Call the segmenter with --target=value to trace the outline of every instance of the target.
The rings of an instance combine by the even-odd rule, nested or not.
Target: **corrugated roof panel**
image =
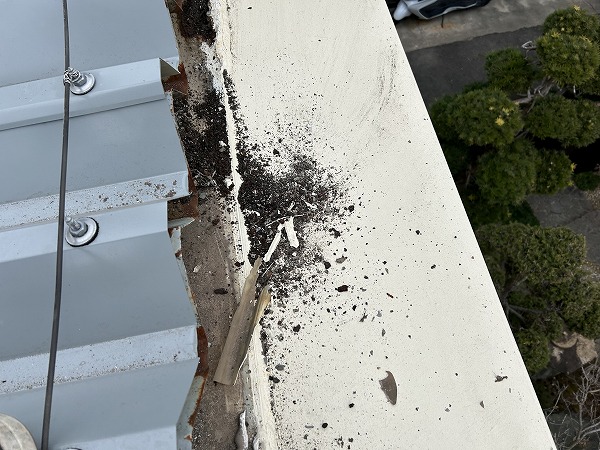
[[[101,230],[94,242],[84,247],[74,248],[66,246],[64,257],[64,272],[60,349],[75,347],[186,326],[195,329],[196,321],[166,230],[166,210],[164,202],[132,208],[126,208],[94,215]],[[0,259],[0,281],[2,304],[0,311],[0,342],[11,344],[0,346],[0,368],[3,360],[48,352],[49,347],[54,287],[54,272],[56,233],[56,223],[48,223],[35,226],[10,230],[0,233],[0,248],[5,256]],[[155,350],[147,349],[148,356]]]
[[[157,100],[163,100],[165,96],[160,77],[178,73],[172,68],[170,73],[162,74],[161,68],[168,65],[157,58],[149,60],[98,69],[90,72],[95,78],[96,82],[92,91],[85,95],[72,95],[70,101],[70,117],[74,117]],[[0,131],[13,128],[56,120],[63,120],[64,90],[61,76],[7,86],[0,88],[0,97],[2,104],[0,111]]]
[[[77,0],[69,3],[70,50],[71,66],[84,71],[155,58],[177,58],[178,53],[168,11],[163,0]],[[38,0],[24,1],[0,0],[0,29],[2,33],[2,44],[0,48],[0,86],[4,86],[62,75],[64,68],[63,18],[61,0]]]
[[[70,128],[68,190],[67,210],[72,214],[96,211],[146,202],[180,197],[188,194],[188,181],[187,166],[173,122],[168,100],[164,99],[72,118]],[[62,132],[62,120],[0,131],[0,147],[4,163],[0,167],[0,228],[56,218]]]

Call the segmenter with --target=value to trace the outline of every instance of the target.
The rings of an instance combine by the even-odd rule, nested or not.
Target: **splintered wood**
[[[235,384],[239,371],[247,353],[253,332],[269,302],[271,297],[267,287],[263,288],[256,302],[255,295],[259,269],[263,258],[258,258],[245,281],[239,306],[234,314],[228,335],[214,377],[214,381],[222,384],[229,385]]]

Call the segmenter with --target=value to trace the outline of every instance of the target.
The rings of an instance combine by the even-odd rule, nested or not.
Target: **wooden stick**
[[[267,288],[262,289],[258,302],[255,302],[255,294],[259,268],[262,262],[262,258],[258,258],[245,281],[239,306],[234,314],[228,335],[213,379],[216,382],[227,385],[235,384],[239,371],[247,353],[254,328],[259,321],[270,299],[270,294]]]

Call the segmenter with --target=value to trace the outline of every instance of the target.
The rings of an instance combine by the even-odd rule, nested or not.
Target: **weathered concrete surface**
[[[600,0],[491,0],[489,4],[483,7],[454,12],[430,21],[420,20],[413,16],[397,23],[396,28],[400,36],[403,47],[407,53],[414,50],[467,40],[492,33],[504,33],[537,26],[541,24],[546,16],[556,10],[576,5],[595,13],[600,13]]]
[[[301,245],[320,251],[325,261],[344,261],[328,268],[316,264],[299,268],[305,276],[286,287],[288,296],[274,296],[273,308],[263,324],[269,346],[264,356],[257,338],[249,356],[255,408],[263,448],[429,448],[544,449],[555,448],[448,169],[384,3],[379,0],[286,2],[235,0],[222,9],[222,38],[223,63],[231,79],[229,94],[236,96],[236,127],[230,132],[230,143],[237,138],[274,166],[286,168],[284,157],[274,162],[283,142],[297,142],[294,152],[312,156],[339,181],[341,197],[334,204],[341,213],[299,231]],[[239,242],[241,258],[248,254],[248,238],[242,231]],[[397,388],[397,400],[389,383],[380,384],[391,373]],[[498,383],[496,375],[508,377]],[[334,226],[338,237],[330,236]]]
[[[583,192],[575,188],[568,188],[554,195],[532,195],[528,197],[528,201],[542,226],[562,226],[570,229],[585,236],[587,249],[587,258],[596,264],[600,264],[600,211],[596,210]]]

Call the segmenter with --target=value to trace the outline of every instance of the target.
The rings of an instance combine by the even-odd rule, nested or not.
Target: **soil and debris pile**
[[[290,245],[290,235],[282,238],[271,258],[271,265],[265,262],[261,280],[272,284],[276,295],[285,296],[292,283],[297,281],[305,275],[305,268],[323,260],[318,246],[307,243],[308,233],[320,227],[327,232],[327,224],[332,222],[339,213],[336,201],[342,196],[336,169],[322,166],[313,156],[313,143],[310,131],[297,124],[285,123],[275,124],[272,131],[266,133],[269,138],[259,144],[251,142],[238,103],[233,83],[225,70],[224,76],[230,108],[234,116],[236,131],[236,150],[238,162],[238,170],[243,181],[239,191],[238,200],[244,216],[247,231],[251,246],[248,256],[251,263],[268,252],[272,242],[286,220],[293,217],[294,229],[300,244],[298,248]]]
[[[212,89],[206,93],[202,103],[191,103],[185,96],[174,96],[173,101],[174,111],[180,138],[184,149],[192,177],[197,188],[200,189],[213,187],[217,188],[221,195],[226,196],[230,193],[232,186],[231,181],[231,165],[225,115],[225,110],[220,97],[216,91]],[[197,123],[205,124],[203,130],[198,130]]]
[[[195,37],[199,37],[205,42],[211,45],[215,42],[216,33],[212,19],[209,13],[210,9],[208,0],[183,0],[181,16],[181,24],[180,28],[183,37],[188,38]]]

